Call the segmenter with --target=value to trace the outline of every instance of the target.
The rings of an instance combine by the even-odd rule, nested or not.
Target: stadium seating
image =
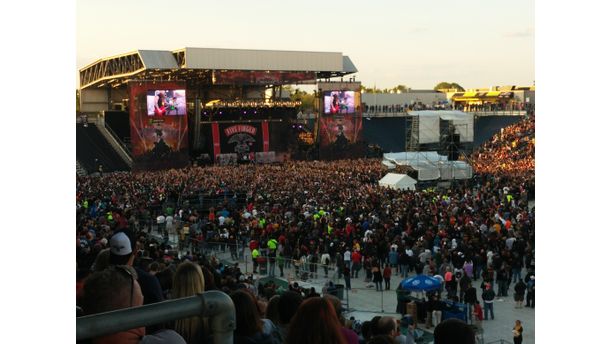
[[[81,124],[76,124],[76,155],[77,159],[87,171],[91,173],[99,170],[99,166],[102,165],[103,172],[120,171],[130,171],[129,167],[122,159],[100,132],[96,125],[90,123],[86,128]]]

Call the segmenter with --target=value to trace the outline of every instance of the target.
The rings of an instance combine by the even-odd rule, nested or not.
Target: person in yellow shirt
[[[256,273],[258,265],[257,260],[260,255],[260,254],[257,248],[254,248],[251,253],[253,262],[253,272]]]

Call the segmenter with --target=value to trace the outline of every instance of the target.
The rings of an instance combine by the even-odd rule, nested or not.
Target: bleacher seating
[[[129,167],[108,142],[100,132],[95,124],[90,123],[86,128],[81,124],[76,124],[76,156],[78,160],[86,170],[91,172],[98,171],[101,164],[103,172],[120,171],[130,171]]]
[[[477,118],[474,123],[474,146],[477,147],[481,145],[492,138],[494,134],[500,131],[501,129],[516,123],[520,121],[524,117],[520,116],[483,116]]]

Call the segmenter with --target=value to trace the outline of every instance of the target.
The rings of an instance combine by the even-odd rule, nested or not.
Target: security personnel
[[[270,250],[270,253],[272,253],[276,251],[278,243],[276,239],[272,238],[267,242],[268,249]]]
[[[267,243],[268,249],[268,258],[269,266],[268,264],[269,269],[268,270],[269,276],[274,277],[275,277],[276,257],[276,251],[278,243],[276,239],[275,238],[271,238]]]
[[[256,248],[252,250],[251,255],[252,253],[253,267],[253,272],[256,273],[257,271],[258,263],[257,265],[257,260],[260,255],[259,250]]]

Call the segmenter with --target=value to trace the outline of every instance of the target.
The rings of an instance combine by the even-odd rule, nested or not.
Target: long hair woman
[[[234,343],[239,344],[246,343],[255,344],[253,343],[264,344],[281,344],[282,342],[277,328],[269,319],[262,319],[257,304],[255,297],[249,292],[243,289],[239,289],[231,293],[230,296],[234,304],[236,315],[236,328],[234,332]]]
[[[291,321],[287,337],[285,342],[293,344],[346,344],[346,341],[341,331],[341,325],[332,306],[329,301],[324,298],[316,297],[305,300],[300,306],[297,312]]]
[[[205,283],[203,273],[200,266],[190,261],[185,261],[179,265],[174,275],[171,295],[172,299],[176,299],[194,296],[199,293],[203,293],[205,289]],[[202,343],[206,341],[207,325],[207,319],[197,316],[177,320],[174,324],[174,330],[182,336],[188,344],[195,343]]]

